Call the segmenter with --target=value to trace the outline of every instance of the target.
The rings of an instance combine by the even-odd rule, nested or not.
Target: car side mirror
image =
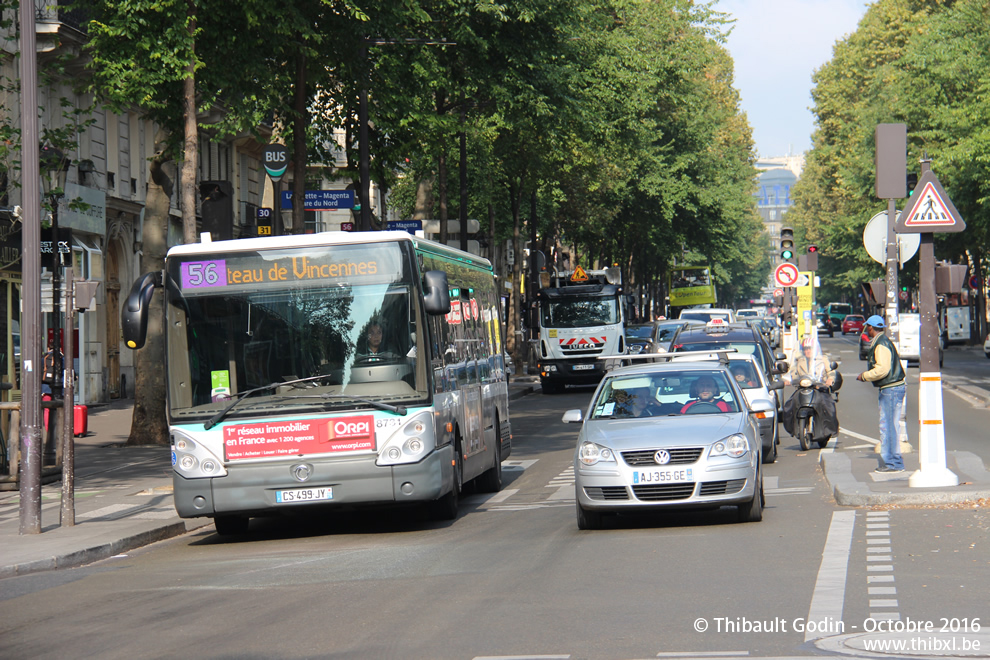
[[[774,358],[777,360],[786,360],[787,357],[785,353],[779,351],[774,354]]]
[[[789,372],[789,364],[786,360],[781,360],[775,363],[775,369],[776,373],[781,374]]]
[[[583,422],[583,411],[579,409],[574,409],[566,411],[563,415],[562,420],[565,423],[579,423]]]

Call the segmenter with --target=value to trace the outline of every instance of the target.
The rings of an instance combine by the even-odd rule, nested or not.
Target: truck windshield
[[[230,417],[300,411],[314,408],[354,407],[356,399],[329,395],[344,394],[401,405],[428,401],[427,358],[417,362],[423,326],[418,293],[408,257],[398,244],[385,243],[372,245],[328,246],[291,252],[262,251],[171,257],[167,265],[167,354],[170,416],[183,422],[209,418],[227,405],[228,399],[246,391],[288,381],[303,381],[270,389],[229,413]]]
[[[614,298],[594,297],[596,298],[576,298],[572,299],[541,301],[541,323],[543,327],[558,328],[576,328],[615,324],[619,322],[618,300]]]

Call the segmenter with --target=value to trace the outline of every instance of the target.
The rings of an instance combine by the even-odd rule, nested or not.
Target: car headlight
[[[612,450],[592,442],[585,442],[580,445],[578,452],[578,456],[581,463],[587,466],[592,466],[601,462],[608,463],[616,463]]]
[[[723,455],[738,458],[744,456],[749,450],[749,443],[744,434],[734,434],[713,444],[709,456],[719,456]]]
[[[435,449],[436,444],[431,416],[427,413],[421,413],[406,422],[391,435],[380,450],[376,464],[380,466],[415,463],[420,461]]]
[[[227,473],[222,460],[200,442],[178,430],[172,430],[171,435],[172,463],[174,470],[186,478],[203,478],[225,476]]]

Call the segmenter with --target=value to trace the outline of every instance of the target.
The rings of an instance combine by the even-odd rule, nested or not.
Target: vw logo
[[[670,461],[671,457],[667,450],[662,449],[657,451],[654,455],[654,459],[656,463],[662,465],[666,464]]]
[[[290,468],[290,472],[293,478],[300,482],[304,482],[308,480],[312,473],[313,469],[311,465],[304,463],[294,465]]]

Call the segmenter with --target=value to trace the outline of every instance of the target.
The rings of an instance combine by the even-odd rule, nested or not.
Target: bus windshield
[[[559,300],[544,300],[541,304],[541,326],[551,328],[572,328],[589,327],[614,324],[619,322],[618,300],[613,297],[594,297],[592,298],[570,298]]]
[[[403,405],[429,401],[428,364],[417,364],[417,331],[423,325],[409,257],[397,242],[371,245],[322,246],[301,252],[256,251],[174,258],[167,263],[167,349],[169,376],[169,410],[172,418],[187,421],[209,416],[224,408],[230,398],[256,388],[305,378],[305,382],[270,389],[238,404],[229,416],[294,413],[309,409],[327,410],[362,406],[344,395]]]
[[[705,267],[682,267],[670,271],[668,280],[670,304],[675,307],[716,303],[716,293],[709,269]]]

